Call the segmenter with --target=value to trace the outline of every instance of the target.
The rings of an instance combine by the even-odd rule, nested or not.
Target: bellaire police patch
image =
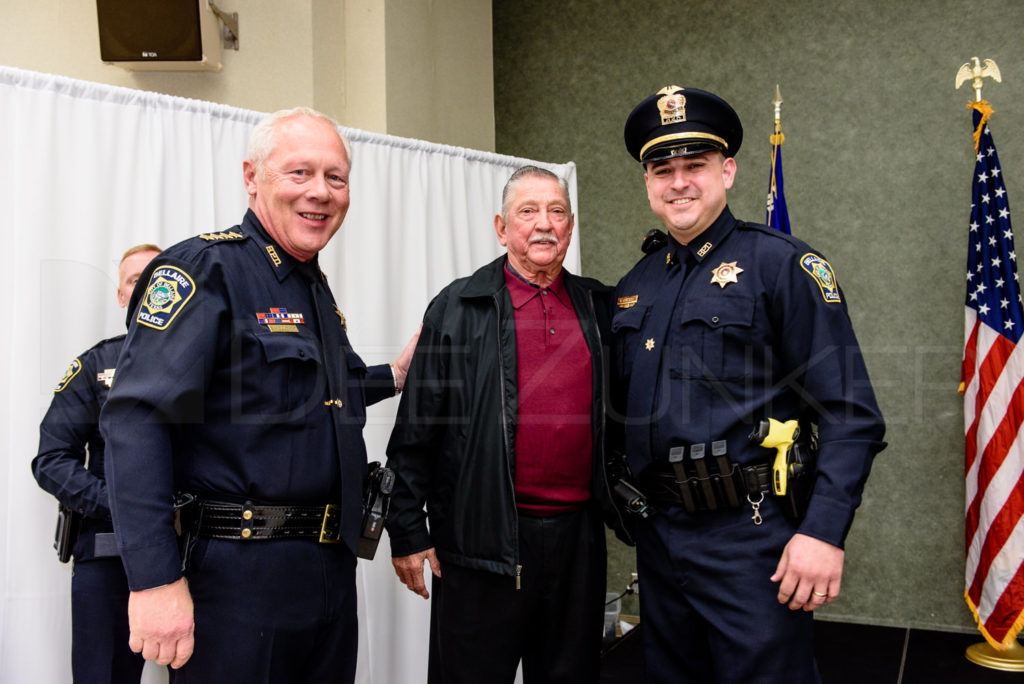
[[[165,330],[193,296],[195,289],[195,284],[191,277],[181,269],[173,266],[161,266],[154,271],[148,284],[136,320],[141,324],[157,330]]]
[[[78,358],[75,358],[69,366],[64,375],[55,388],[53,392],[61,392],[79,372],[82,368],[82,364]]]
[[[841,297],[833,270],[829,263],[815,254],[807,253],[800,259],[801,266],[816,282],[820,288],[823,299],[829,303],[841,303]]]

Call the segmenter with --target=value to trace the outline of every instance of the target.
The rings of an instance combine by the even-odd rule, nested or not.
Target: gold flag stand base
[[[1016,641],[1010,648],[1003,650],[994,649],[987,641],[982,641],[967,648],[965,654],[967,660],[983,667],[1006,671],[1024,671],[1024,648]]]

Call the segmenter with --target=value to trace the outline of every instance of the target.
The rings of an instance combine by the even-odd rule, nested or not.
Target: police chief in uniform
[[[75,682],[126,684],[139,682],[145,661],[128,648],[128,584],[115,544],[104,472],[104,442],[99,430],[99,415],[116,372],[116,362],[125,338],[123,334],[99,342],[73,360],[55,389],[51,403],[40,425],[39,451],[31,464],[32,472],[41,488],[56,497],[72,520],[68,528],[74,563],[72,579],[72,675]],[[127,250],[119,263],[117,298],[119,306],[126,307],[135,284],[146,265],[160,252],[160,247],[143,243]]]
[[[343,223],[349,204],[350,149],[332,119],[301,107],[268,115],[253,131],[242,173],[250,204],[241,224],[222,232],[203,234],[170,247],[149,265],[133,295],[129,331],[101,421],[108,448],[107,471],[114,525],[131,592],[128,606],[132,650],[178,669],[175,682],[351,682],[354,677],[357,646],[355,567],[367,457],[362,436],[366,406],[396,394],[413,350],[411,342],[395,364],[367,368],[348,342],[345,325],[319,267],[317,255]]]
[[[718,96],[698,89],[669,86],[644,99],[627,118],[624,131],[627,150],[642,165],[650,206],[669,232],[647,238],[642,259],[618,284],[612,325],[623,451],[631,472],[657,512],[648,519],[634,518],[646,666],[650,682],[818,682],[813,655],[813,610],[838,597],[844,558],[843,546],[875,454],[883,448],[884,425],[834,272],[822,255],[798,239],[764,226],[735,219],[725,198],[734,181],[743,128],[733,108]],[[760,444],[780,444],[780,439],[760,439],[785,424],[799,448],[778,452]],[[802,454],[801,464],[786,460]]]

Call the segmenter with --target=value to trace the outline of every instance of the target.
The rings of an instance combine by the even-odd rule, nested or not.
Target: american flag
[[[965,597],[986,640],[995,648],[1011,648],[1024,623],[1024,479],[1024,434],[1020,434],[1024,418],[1024,345],[1018,345],[1024,331],[1024,322],[1007,195],[995,147],[987,122],[992,110],[985,101],[972,102],[977,156],[974,175],[966,280],[965,339],[961,390],[964,397],[966,444],[966,550]]]
[[[774,133],[770,138],[772,149],[772,166],[766,206],[766,223],[770,226],[787,234],[791,234],[790,226],[784,193],[782,165],[781,146],[784,141],[784,135],[781,130],[781,121],[776,118]]]

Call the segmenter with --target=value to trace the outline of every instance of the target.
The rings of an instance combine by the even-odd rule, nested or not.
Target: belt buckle
[[[319,539],[319,543],[339,543],[341,535],[341,518],[338,510],[338,506],[334,504],[326,504],[324,511]]]

